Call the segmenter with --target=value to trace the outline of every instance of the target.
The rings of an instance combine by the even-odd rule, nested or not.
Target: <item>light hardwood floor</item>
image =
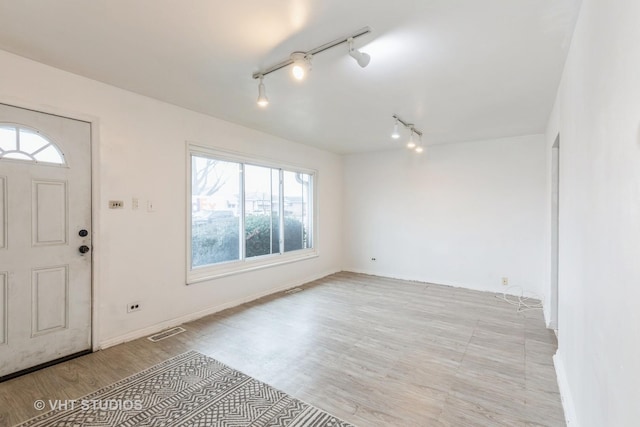
[[[107,349],[0,384],[0,425],[12,425],[39,414],[33,407],[35,399],[75,399],[182,352],[194,349],[359,426],[565,426],[552,360],[557,345],[553,332],[545,328],[540,310],[517,313],[515,307],[497,299],[492,293],[348,273],[339,273],[303,286],[303,291],[292,294],[278,294],[183,325],[187,332],[156,343],[141,339]]]

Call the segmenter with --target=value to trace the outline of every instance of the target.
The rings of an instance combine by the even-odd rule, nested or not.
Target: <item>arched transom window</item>
[[[60,149],[52,142],[35,129],[31,129],[20,125],[12,124],[0,124],[0,159],[22,160],[22,161],[63,165],[65,162],[64,156]]]

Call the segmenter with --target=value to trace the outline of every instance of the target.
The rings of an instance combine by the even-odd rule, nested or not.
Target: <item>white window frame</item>
[[[29,153],[20,149],[6,151],[0,150],[0,161],[4,162],[8,161],[9,162],[30,163],[44,166],[48,166],[68,168],[68,166],[65,155],[57,143],[37,129],[17,123],[9,122],[0,122],[0,126],[5,127],[10,127],[15,128],[17,141],[19,144],[20,136],[20,131],[23,130],[37,134],[45,141],[49,143],[32,153]],[[35,159],[35,155],[50,146],[59,154],[62,162],[49,162]],[[6,153],[19,153],[30,158],[28,159],[16,159],[8,157],[5,157]]]
[[[188,285],[227,276],[285,264],[313,258],[318,256],[318,205],[317,200],[318,178],[318,171],[306,168],[283,163],[270,159],[253,157],[238,153],[231,152],[187,142],[186,159],[187,174],[186,209],[186,268],[186,284]],[[258,256],[245,259],[244,212],[244,177],[242,175],[239,201],[241,205],[240,250],[241,256],[240,260],[192,268],[192,206],[191,202],[192,194],[192,155],[208,157],[218,160],[265,167],[308,174],[312,176],[312,181],[310,194],[311,236],[312,248],[301,249],[288,252],[283,252]],[[283,205],[284,197],[279,198],[281,218],[284,212]],[[282,182],[280,182],[280,194],[283,195]],[[284,248],[282,242],[280,242],[281,252]]]

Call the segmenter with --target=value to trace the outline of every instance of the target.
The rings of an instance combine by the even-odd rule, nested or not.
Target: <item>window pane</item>
[[[15,127],[0,127],[0,151],[12,151],[17,149],[16,142],[17,138],[16,131]]]
[[[247,258],[275,253],[278,253],[278,245],[276,244],[274,249],[274,237],[277,243],[279,238],[276,231],[274,234],[272,216],[274,212],[272,190],[272,169],[270,168],[251,165],[245,165],[244,170],[245,188],[245,249]],[[277,208],[275,212],[277,216]]]
[[[231,261],[240,259],[240,225],[239,220],[240,206],[239,202],[240,192],[240,181],[241,163],[228,162],[192,155],[192,267]]]
[[[28,129],[23,129],[16,126],[6,126],[0,126],[0,157],[19,160],[34,161],[59,164],[65,164],[63,155],[55,145],[40,135],[35,131]]]
[[[307,174],[299,174],[302,181],[303,189],[302,201],[303,227],[304,238],[303,243],[303,248],[312,248],[313,244],[312,237],[313,237],[312,226],[313,207],[312,200],[313,184],[311,175]]]
[[[272,238],[272,253],[280,253],[280,169],[272,169],[271,174],[272,196],[272,213],[271,217],[273,237]]]
[[[64,164],[64,159],[60,153],[53,145],[49,145],[49,146],[34,155],[35,159],[40,162],[45,162],[59,164]]]
[[[32,161],[33,159],[27,155],[23,153],[17,152],[10,152],[12,153],[7,153],[3,155],[4,158],[18,160],[23,160]]]
[[[19,150],[26,153],[31,154],[49,144],[49,141],[46,140],[38,134],[28,130],[22,129],[21,128],[20,133]]]
[[[310,175],[288,171],[283,171],[284,187],[284,248],[285,252],[311,247],[308,239],[309,227],[305,225],[309,217],[309,198],[311,181]]]

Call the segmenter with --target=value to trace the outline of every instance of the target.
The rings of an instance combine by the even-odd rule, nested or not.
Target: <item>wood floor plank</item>
[[[0,426],[11,426],[38,414],[32,405],[36,399],[75,399],[188,350],[199,351],[359,426],[496,426],[562,426],[564,421],[552,360],[557,344],[554,333],[545,328],[541,311],[535,310],[520,312],[491,293],[352,273],[342,272],[302,286],[302,291],[294,294],[280,293],[185,324],[186,332],[156,343],[139,339],[8,381],[0,384]]]

